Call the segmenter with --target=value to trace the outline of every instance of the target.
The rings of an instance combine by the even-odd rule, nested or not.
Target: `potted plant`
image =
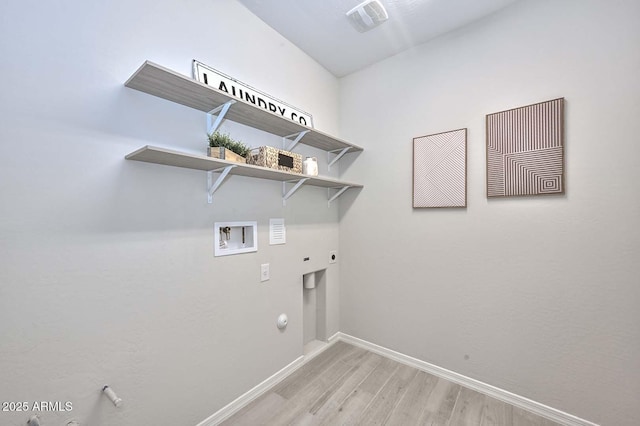
[[[235,162],[246,163],[246,157],[249,153],[251,149],[241,141],[232,139],[228,134],[224,134],[217,131],[208,135],[209,145],[208,152],[208,156]]]

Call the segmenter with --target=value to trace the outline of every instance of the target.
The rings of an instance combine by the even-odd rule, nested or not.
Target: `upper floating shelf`
[[[327,151],[334,151],[349,148],[348,152],[362,151],[362,148],[309,127],[300,124],[251,104],[193,79],[151,62],[147,61],[126,81],[125,86],[205,112],[209,112],[229,101],[236,101],[230,108],[225,117],[235,122],[259,129],[269,133],[284,137],[304,131],[309,131],[300,141],[300,143]]]

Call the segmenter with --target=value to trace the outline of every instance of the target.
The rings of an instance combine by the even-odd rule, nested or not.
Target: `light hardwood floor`
[[[399,425],[486,426],[494,425],[517,426],[559,426],[558,424],[523,410],[435,376],[343,342],[337,342],[223,423],[227,426],[287,425]]]

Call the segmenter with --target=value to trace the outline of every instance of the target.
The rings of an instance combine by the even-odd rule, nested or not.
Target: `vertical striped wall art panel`
[[[466,149],[467,129],[461,129],[437,134],[414,138],[413,143],[413,208],[421,208],[466,207]]]
[[[563,121],[564,98],[552,100],[510,110],[487,115],[486,120],[487,144],[487,197],[523,196],[564,193],[564,160]]]

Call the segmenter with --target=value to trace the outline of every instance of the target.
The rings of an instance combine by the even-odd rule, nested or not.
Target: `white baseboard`
[[[479,392],[504,402],[523,409],[558,423],[569,426],[599,426],[594,423],[515,394],[429,363],[392,350],[343,333],[338,333],[337,339],[368,350],[401,363],[421,370]]]
[[[220,424],[273,387],[303,365],[321,353],[338,340],[340,333],[336,333],[328,339],[327,345],[309,354],[299,357],[289,364],[253,388],[223,407],[206,419],[195,426],[214,426]]]
[[[504,402],[523,409],[558,423],[568,426],[599,426],[591,422],[493,386],[429,363],[372,343],[344,333],[338,332],[329,338],[326,346],[317,350],[310,354],[298,358],[288,365],[227,405],[196,426],[214,426],[219,424],[259,397],[303,365],[321,353],[337,341],[342,341],[365,349],[401,363],[418,369],[487,395]]]
[[[253,388],[225,406],[197,425],[198,426],[214,426],[219,424],[230,417],[252,401],[256,399],[281,381],[303,364],[304,357],[301,356]]]

